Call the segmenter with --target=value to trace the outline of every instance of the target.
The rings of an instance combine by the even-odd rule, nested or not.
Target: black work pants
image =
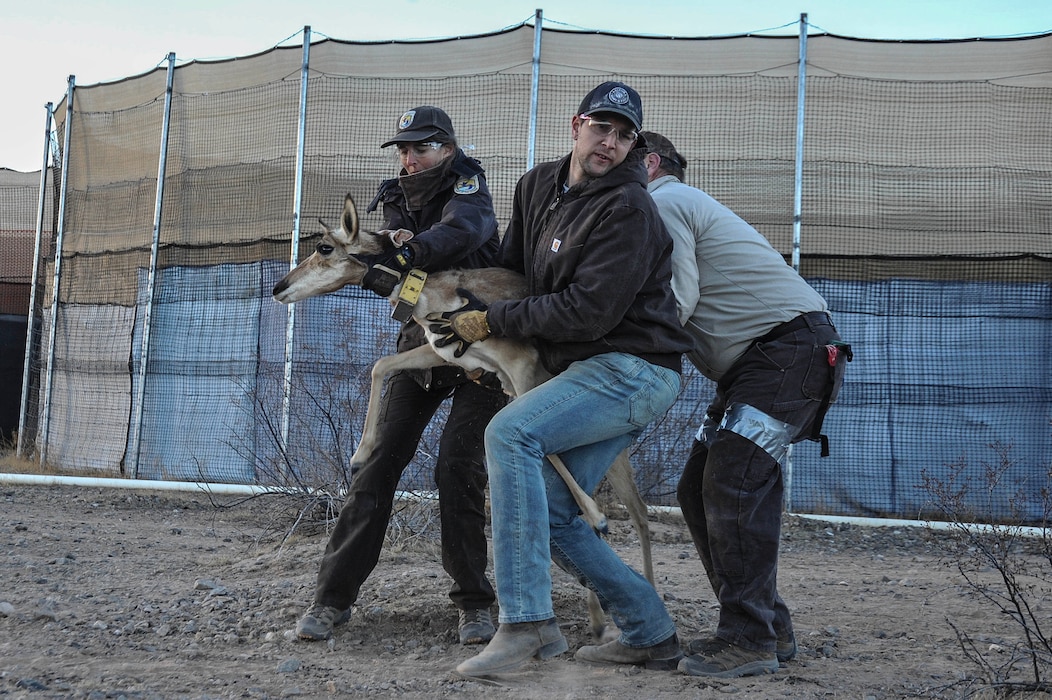
[[[754,651],[775,652],[777,638],[786,638],[793,630],[789,610],[777,590],[777,565],[784,490],[781,465],[760,446],[733,430],[720,428],[709,446],[695,441],[677,488],[678,501],[720,607],[720,617],[716,637]],[[823,399],[842,378],[842,373],[834,380],[825,346],[840,338],[825,314],[809,314],[807,323],[786,334],[754,343],[718,383],[716,397],[708,409],[708,416],[718,423],[732,404],[745,404],[793,427],[789,442],[797,442],[810,436]]]
[[[424,389],[411,376],[400,372],[391,376],[381,405],[378,447],[352,475],[349,493],[322,557],[314,601],[342,610],[350,607],[357,599],[359,590],[378,562],[400,477],[414,455],[422,433],[443,401],[452,396],[450,411],[441,436],[435,472],[439,500],[443,567],[453,580],[450,596],[456,607],[466,610],[488,608],[495,600],[494,590],[486,575],[487,553],[485,495],[487,483],[483,438],[486,424],[508,401],[502,392],[467,381],[451,387]]]

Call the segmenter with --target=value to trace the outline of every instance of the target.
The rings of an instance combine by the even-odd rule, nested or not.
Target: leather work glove
[[[408,245],[377,255],[361,255],[357,259],[370,267],[362,278],[361,286],[365,289],[369,290],[384,298],[389,297],[404,274],[412,268],[413,251]]]
[[[470,344],[484,340],[491,334],[486,317],[487,305],[465,288],[456,288],[457,295],[466,300],[466,304],[455,310],[446,312],[429,314],[426,319],[430,322],[428,329],[440,337],[435,342],[436,347],[444,347],[455,343],[454,356],[458,358],[464,354]]]

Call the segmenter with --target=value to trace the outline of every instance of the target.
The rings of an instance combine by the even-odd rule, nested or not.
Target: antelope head
[[[276,301],[286,304],[337,290],[345,286],[360,284],[368,267],[354,256],[377,254],[392,246],[391,240],[385,234],[360,231],[358,215],[353,199],[346,195],[340,228],[333,229],[321,222],[325,231],[312,254],[293,269],[274,286],[272,294]]]

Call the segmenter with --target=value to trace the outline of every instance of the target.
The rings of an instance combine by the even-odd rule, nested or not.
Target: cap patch
[[[613,104],[623,105],[628,104],[630,98],[628,92],[621,86],[614,87],[608,94],[607,97]]]
[[[411,110],[404,113],[401,117],[398,124],[398,128],[401,130],[405,130],[412,124],[416,114],[415,110]]]
[[[454,193],[461,195],[472,194],[478,192],[480,188],[479,180],[477,175],[467,178],[463,178],[457,181],[454,186]]]

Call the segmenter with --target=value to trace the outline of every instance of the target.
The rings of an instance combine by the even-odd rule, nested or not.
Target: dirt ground
[[[456,621],[434,538],[402,514],[396,516],[390,543],[347,623],[327,642],[296,641],[291,629],[310,600],[319,558],[327,538],[324,529],[301,526],[283,543],[280,534],[291,525],[287,497],[266,496],[239,503],[237,497],[68,486],[52,487],[2,484],[0,496],[0,696],[42,698],[316,698],[355,696],[417,698],[850,698],[860,700],[915,697],[964,697],[957,682],[978,672],[962,654],[948,620],[983,643],[983,653],[996,654],[1019,637],[1019,629],[971,591],[944,555],[944,534],[923,529],[855,527],[787,516],[780,566],[780,590],[793,611],[801,653],[774,675],[717,682],[669,672],[595,666],[573,660],[572,650],[589,642],[583,588],[556,570],[556,609],[572,652],[484,683],[456,677],[453,667],[481,649],[457,644]],[[663,516],[652,521],[657,582],[685,642],[712,631],[718,613],[699,562],[679,517]],[[638,566],[638,547],[628,521],[614,520],[611,541],[623,557]],[[1040,604],[1052,610],[1052,597]]]

